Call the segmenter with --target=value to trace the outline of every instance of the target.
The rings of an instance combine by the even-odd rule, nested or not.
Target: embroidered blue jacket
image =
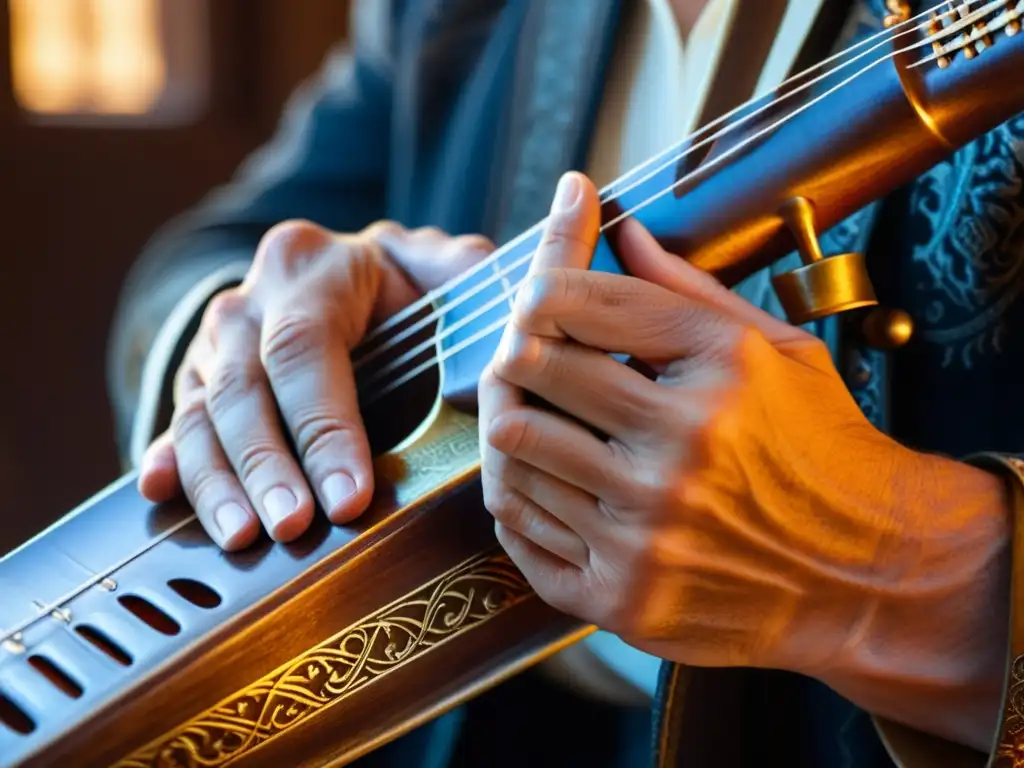
[[[110,347],[108,375],[126,462],[134,460],[170,417],[170,381],[206,302],[215,292],[240,279],[263,232],[283,218],[305,218],[344,232],[386,217],[411,226],[436,225],[454,234],[480,232],[502,241],[541,218],[560,173],[583,165],[622,0],[367,0],[355,4],[353,49],[330,57],[320,77],[295,95],[275,139],[226,186],[158,235],[137,263],[122,295]],[[1024,302],[1019,300],[1024,272],[1024,115],[976,141],[904,189],[827,232],[823,244],[829,252],[865,251],[881,301],[911,313],[918,331],[907,347],[889,354],[846,346],[832,320],[818,324],[860,406],[874,422],[911,446],[958,456],[978,451],[1024,452],[1024,409],[1016,407],[1024,364]],[[422,766],[461,764],[477,748],[493,747],[486,765],[520,765],[532,759],[518,747],[546,732],[563,742],[580,739],[558,764],[640,765],[648,753],[648,715],[567,703],[548,689],[530,689],[528,681],[439,720],[364,761],[369,765]],[[746,757],[780,755],[787,765],[891,765],[866,715],[813,682],[778,673],[717,677],[714,689],[742,691],[743,711],[723,711],[721,720],[758,747]],[[886,12],[884,0],[850,0],[852,37],[876,33]],[[757,304],[779,312],[765,273],[750,279],[738,290]],[[535,716],[517,726],[507,709],[520,706]],[[551,714],[537,718],[545,698]],[[724,764],[718,751],[709,764]]]

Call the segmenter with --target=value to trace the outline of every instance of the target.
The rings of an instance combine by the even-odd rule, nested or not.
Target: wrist
[[[895,536],[884,567],[884,577],[871,589],[858,590],[860,609],[849,635],[820,678],[869,711],[983,749],[996,728],[1004,678],[1009,618],[1009,548],[1012,519],[1007,484],[999,475],[950,459],[907,451],[892,499]]]

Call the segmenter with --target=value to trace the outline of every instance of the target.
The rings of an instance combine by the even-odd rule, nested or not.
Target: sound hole
[[[362,414],[372,453],[378,455],[392,449],[416,430],[430,414],[438,395],[440,381],[439,368],[434,365],[418,374],[368,406],[361,407]],[[379,342],[371,342],[366,346],[367,354],[381,346],[386,347],[386,351],[369,360],[361,372],[361,377],[369,377],[375,383],[359,388],[360,403],[365,404],[371,395],[403,377],[436,357],[437,351],[433,345],[420,349],[439,330],[436,321],[427,323],[421,330],[410,334],[410,330],[428,319],[435,310],[429,305],[381,336]]]
[[[191,579],[182,578],[170,580],[168,584],[180,597],[197,606],[206,609],[212,609],[218,607],[222,601],[220,595],[211,588],[206,585]]]
[[[25,735],[32,733],[35,729],[35,724],[31,718],[17,705],[3,694],[0,692],[0,723],[2,723],[14,732]]]
[[[36,655],[29,658],[28,663],[51,683],[69,697],[77,699],[82,695],[83,689],[78,683],[46,657]]]
[[[132,657],[122,648],[103,633],[89,625],[80,625],[75,627],[76,632],[95,647],[115,661],[123,666],[130,666],[133,661]]]
[[[122,595],[117,599],[124,607],[138,618],[155,630],[165,635],[173,636],[180,632],[180,625],[172,618],[148,601],[135,595]]]

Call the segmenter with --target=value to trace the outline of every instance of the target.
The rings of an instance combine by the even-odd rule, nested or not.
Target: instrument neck
[[[754,103],[697,140],[685,144],[673,156],[619,182],[603,194],[604,231],[591,268],[621,274],[614,246],[615,224],[627,216],[638,219],[668,251],[678,254],[730,287],[797,249],[798,241],[785,222],[784,209],[797,197],[810,203],[817,232],[824,231],[911,181],[966,144],[1024,111],[1024,33],[1016,33],[1024,16],[1024,0],[1000,0],[978,6],[973,17],[950,16],[931,25],[923,20],[901,33],[866,43],[827,67],[796,78],[762,103]],[[540,241],[537,227],[500,250],[489,264],[447,292],[442,301],[444,317],[440,338],[444,396],[455,406],[473,411],[477,382],[496,349],[503,321],[509,316],[516,286],[526,275],[530,256]],[[707,152],[696,171],[690,162],[697,151]],[[935,29],[951,30],[936,43]]]

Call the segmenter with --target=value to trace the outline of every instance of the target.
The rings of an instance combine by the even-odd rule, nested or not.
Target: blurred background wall
[[[120,475],[104,378],[105,342],[119,286],[130,265],[155,229],[230,176],[240,159],[270,136],[285,100],[296,85],[315,72],[328,48],[346,38],[348,0],[0,0],[0,389],[0,554],[41,529]]]

